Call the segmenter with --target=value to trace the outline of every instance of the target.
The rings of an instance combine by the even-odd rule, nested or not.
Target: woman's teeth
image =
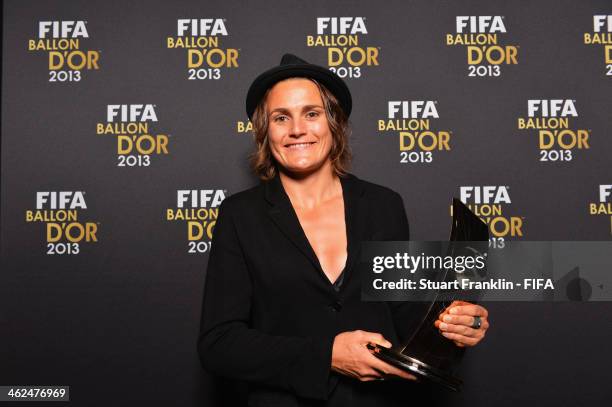
[[[302,143],[292,144],[288,146],[288,148],[293,149],[303,149],[308,147],[313,144],[315,143],[313,142],[308,142],[306,143]]]

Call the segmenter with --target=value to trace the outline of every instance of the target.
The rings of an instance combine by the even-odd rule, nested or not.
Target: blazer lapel
[[[265,184],[265,197],[272,205],[268,212],[273,221],[288,239],[305,255],[315,268],[325,276],[317,258],[312,248],[309,243],[296,214],[277,174],[274,178]]]
[[[352,269],[355,262],[359,255],[365,230],[366,216],[364,205],[362,198],[364,190],[362,182],[356,177],[349,173],[346,177],[340,178],[342,182],[345,208],[345,222],[347,226],[347,260],[344,272],[344,281],[341,287],[347,287],[349,279],[352,275]]]
[[[327,283],[331,284],[324,273],[314,251],[309,243],[296,214],[277,174],[273,179],[265,183],[265,198],[271,205],[268,213],[272,220],[283,233],[306,257],[319,272]],[[347,232],[347,259],[344,271],[344,278],[343,287],[347,285],[351,269],[359,254],[362,237],[364,232],[365,222],[363,210],[363,204],[361,200],[364,191],[362,183],[354,176],[350,174],[340,178],[343,190],[345,221]]]

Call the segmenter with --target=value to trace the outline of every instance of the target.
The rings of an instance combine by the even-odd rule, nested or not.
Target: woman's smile
[[[287,144],[288,145],[284,146],[290,150],[305,150],[317,143],[315,142],[299,142],[295,143]]]

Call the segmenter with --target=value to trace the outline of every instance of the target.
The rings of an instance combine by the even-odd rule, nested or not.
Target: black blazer
[[[206,279],[198,349],[202,365],[209,371],[222,376],[247,381],[249,385],[249,406],[343,405],[379,405],[387,393],[385,382],[362,382],[336,374],[330,370],[332,345],[335,336],[339,333],[358,329],[380,333],[394,344],[398,342],[398,327],[404,326],[411,305],[379,302],[361,302],[360,278],[353,269],[363,240],[409,240],[409,228],[401,196],[390,189],[363,181],[352,175],[341,178],[347,231],[348,256],[341,287],[336,289],[323,272],[317,258],[306,237],[278,176],[253,188],[230,196],[222,203],[214,232]],[[403,380],[403,386],[412,386]]]

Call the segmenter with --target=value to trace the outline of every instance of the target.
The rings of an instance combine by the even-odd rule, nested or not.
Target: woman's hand
[[[377,358],[366,346],[368,343],[377,344],[386,347],[391,347],[391,343],[384,338],[381,334],[357,330],[358,331],[345,332],[338,334],[334,340],[332,352],[332,370],[347,376],[355,378],[361,381],[381,380],[391,376],[395,376],[410,380],[416,380],[416,377]]]
[[[480,342],[484,337],[486,332],[489,327],[488,316],[488,311],[482,306],[462,301],[454,301],[451,305],[444,310],[434,324],[440,331],[442,335],[451,340],[459,347],[474,346]],[[475,325],[478,325],[478,320],[480,320],[480,327],[476,329]]]

